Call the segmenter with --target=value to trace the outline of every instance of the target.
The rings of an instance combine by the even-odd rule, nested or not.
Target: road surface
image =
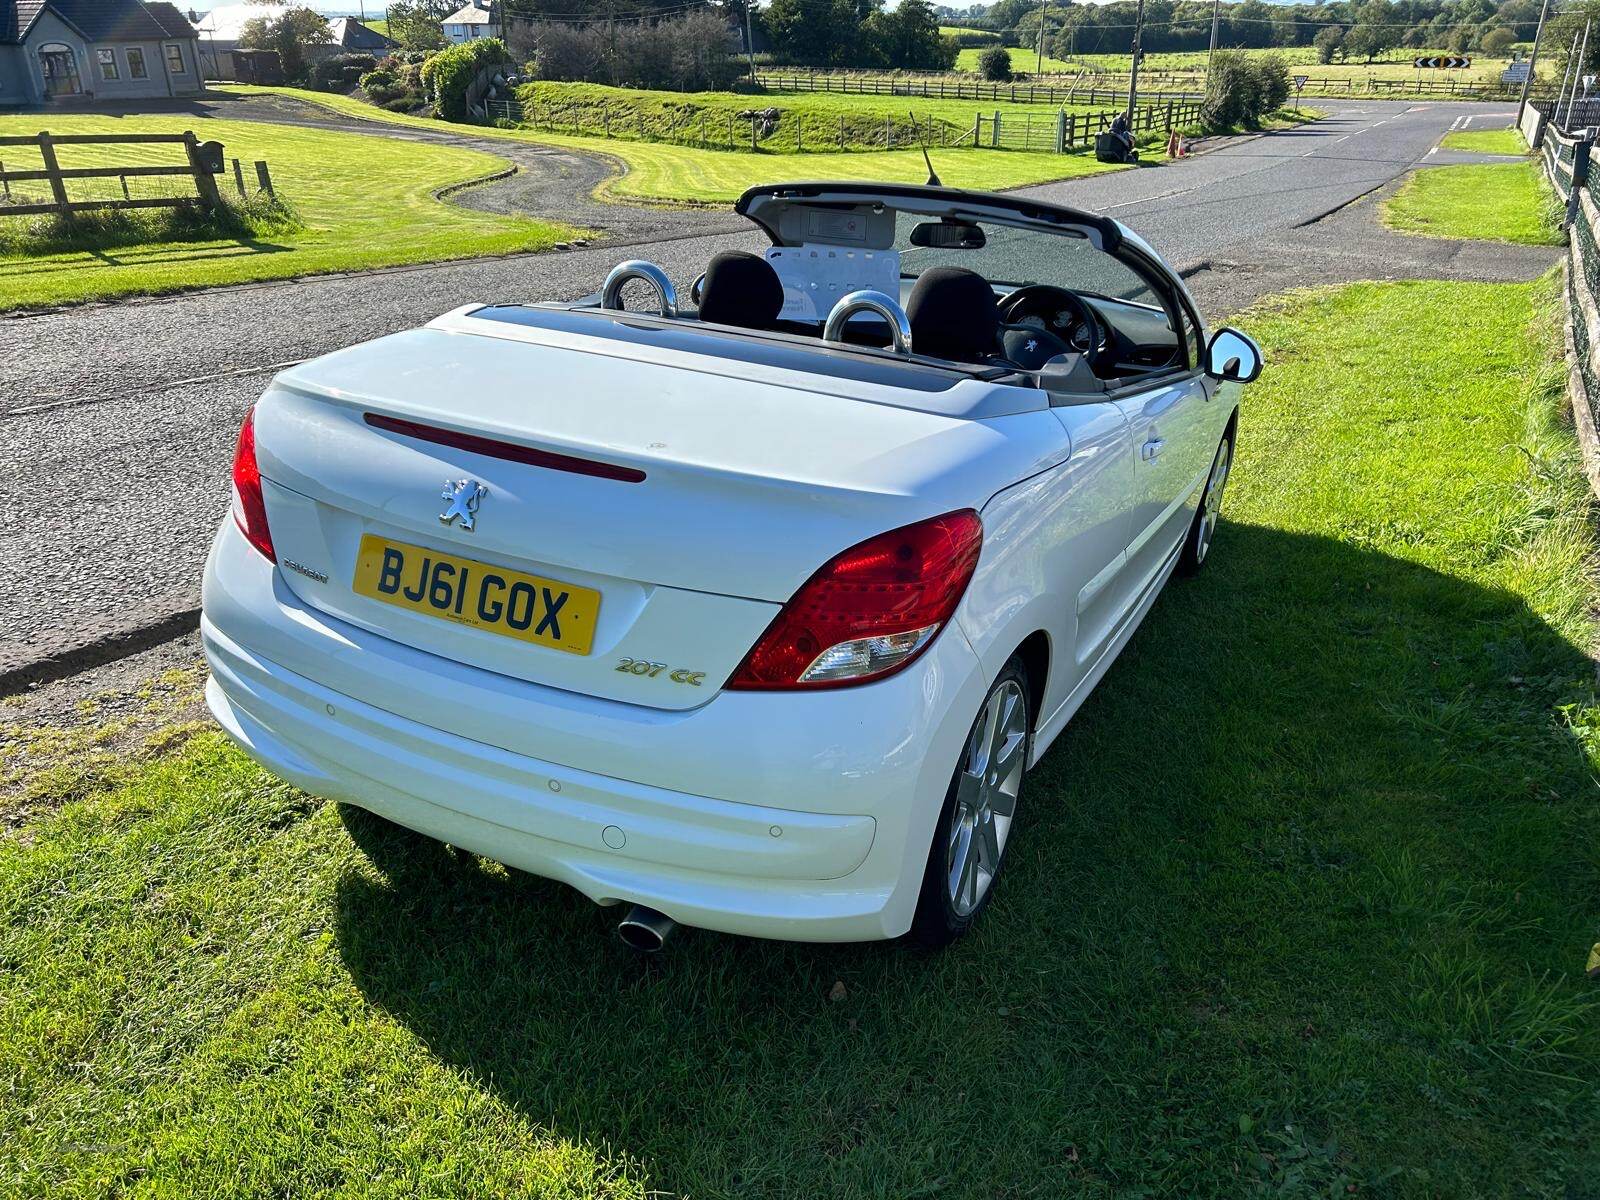
[[[761,248],[761,235],[731,232],[726,213],[674,215],[669,226],[632,239],[621,222],[618,241],[577,250],[234,287],[169,298],[81,308],[0,322],[0,685],[11,687],[159,639],[192,623],[205,549],[226,505],[232,444],[240,419],[273,369],[410,325],[473,301],[563,299],[590,293],[620,257],[653,258],[685,286],[721,248]],[[1467,116],[1480,128],[1506,123],[1511,110],[1470,104],[1374,102],[1325,105],[1331,116],[1309,126],[1242,141],[1183,163],[1030,188],[1044,199],[1110,213],[1134,227],[1175,263],[1188,268],[1203,307],[1225,313],[1281,287],[1351,279],[1438,274],[1477,278],[1529,277],[1550,261],[1550,254],[1398,237],[1347,204],[1429,160],[1440,135]]]

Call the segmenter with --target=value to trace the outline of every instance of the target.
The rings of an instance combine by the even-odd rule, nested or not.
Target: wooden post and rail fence
[[[179,134],[77,134],[53,135],[43,130],[36,135],[0,136],[0,216],[55,214],[68,215],[86,211],[164,208],[197,205],[210,209],[222,204],[217,179],[225,170],[222,144],[214,141],[201,142],[192,131]],[[62,167],[58,148],[109,145],[182,145],[187,162],[180,164]],[[133,197],[126,181],[154,177],[189,177],[193,182],[194,196]],[[122,198],[73,200],[67,185],[73,180],[116,179],[122,181]],[[9,170],[4,165],[5,151],[14,147],[30,147],[37,150],[43,169]],[[14,200],[13,183],[47,183],[51,200],[23,202]],[[260,190],[271,196],[273,190],[266,162],[254,163]],[[241,198],[246,196],[242,170],[236,158],[232,169]]]
[[[862,141],[860,129],[847,131],[845,118],[840,115],[837,134],[814,127],[807,133],[802,119],[785,123],[782,114],[769,126],[758,109],[745,114],[700,112],[669,115],[665,129],[647,125],[644,110],[621,105],[614,115],[610,105],[537,103],[497,100],[486,102],[488,119],[503,119],[535,129],[748,152],[776,149],[778,136],[784,138],[780,152],[788,152],[791,137],[794,151],[846,151],[854,145],[864,150],[914,148],[924,137],[930,145],[1065,153],[1091,146],[1096,135],[1109,129],[1121,108],[1084,112],[975,114],[971,126],[964,129],[940,118],[883,118],[881,140]],[[1158,130],[1168,133],[1200,123],[1201,101],[1196,97],[1157,99],[1136,107],[1131,131],[1136,135]]]

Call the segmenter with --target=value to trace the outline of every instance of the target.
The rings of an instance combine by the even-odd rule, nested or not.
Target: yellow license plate
[[[590,653],[601,597],[598,591],[366,534],[360,544],[353,584],[354,592],[408,610],[579,655]]]

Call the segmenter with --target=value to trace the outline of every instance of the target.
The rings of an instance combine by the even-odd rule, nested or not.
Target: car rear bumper
[[[206,575],[202,637],[213,674],[206,691],[212,711],[229,735],[268,769],[314,794],[351,803],[466,850],[572,885],[598,903],[644,903],[683,923],[745,935],[817,941],[865,940],[896,936],[910,926],[933,825],[966,732],[986,687],[975,657],[957,628],[949,629],[913,668],[877,685],[817,694],[723,693],[695,711],[667,713],[577,696],[441,659],[356,628],[304,605],[227,521],[214,546]],[[476,722],[501,745],[470,735]],[[438,722],[416,719],[429,711],[447,715]]]

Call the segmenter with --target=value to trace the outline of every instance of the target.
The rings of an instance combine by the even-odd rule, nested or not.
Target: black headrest
[[[705,274],[698,311],[699,318],[704,321],[755,329],[769,329],[775,324],[783,304],[783,287],[775,270],[764,258],[745,252],[730,251],[717,254],[711,261]]]
[[[917,354],[968,362],[980,361],[998,351],[997,339],[1001,325],[997,302],[992,289],[982,276],[966,268],[954,267],[934,267],[920,274],[908,299],[906,310],[912,332],[912,347]]]

